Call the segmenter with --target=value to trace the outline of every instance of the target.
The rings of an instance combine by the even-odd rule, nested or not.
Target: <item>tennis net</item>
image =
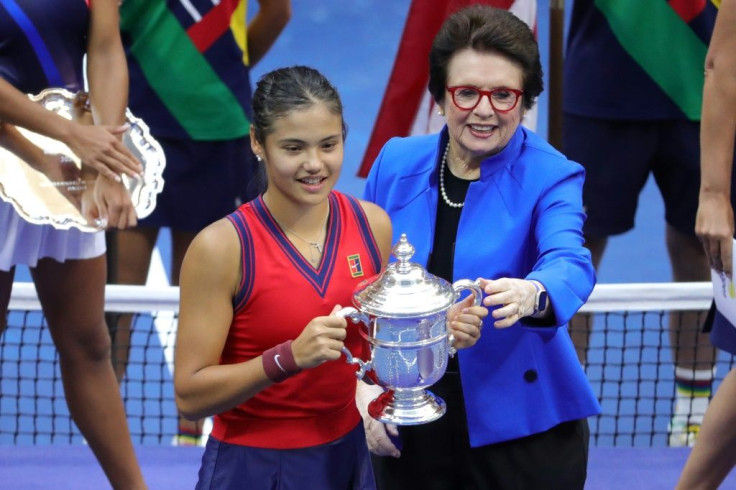
[[[708,283],[651,283],[647,284],[599,284],[582,310],[584,320],[593,326],[586,354],[585,370],[603,409],[601,415],[590,418],[591,444],[599,446],[667,446],[668,427],[676,390],[668,324],[673,313],[688,311],[692,329],[701,326],[712,298],[712,286]],[[70,418],[64,399],[58,365],[58,359],[32,284],[15,283],[8,318],[8,327],[0,339],[0,444],[73,444],[82,442],[82,437]],[[172,369],[178,305],[178,289],[129,286],[107,286],[106,311],[110,313],[133,312],[133,323],[127,372],[120,385],[134,443],[152,445],[168,445],[177,431],[178,418],[174,400]],[[715,388],[733,365],[733,357],[718,352]]]

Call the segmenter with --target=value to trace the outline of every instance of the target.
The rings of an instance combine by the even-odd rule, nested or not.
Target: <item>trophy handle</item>
[[[471,290],[475,293],[474,298],[474,306],[480,306],[482,301],[483,292],[479,284],[479,280],[473,281],[466,279],[462,279],[454,282],[452,285],[453,289],[458,293],[463,290]],[[454,339],[454,335],[450,334],[448,336],[448,346],[449,356],[452,357],[457,353],[457,349],[452,346]]]
[[[363,379],[368,384],[374,384],[371,376],[365,377],[367,371],[371,371],[372,366],[370,361],[366,362],[353,356],[347,347],[343,347],[342,352],[346,357],[346,362],[350,364],[356,364],[359,368],[355,374],[358,379]],[[362,322],[366,325],[370,325],[370,320],[368,316],[352,307],[345,307],[335,313],[336,316],[340,316],[350,320],[356,324]]]
[[[473,291],[475,293],[474,302],[474,306],[480,306],[482,301],[483,293],[478,280],[474,281],[467,279],[462,279],[457,281],[452,284],[453,289],[457,292],[468,289]]]

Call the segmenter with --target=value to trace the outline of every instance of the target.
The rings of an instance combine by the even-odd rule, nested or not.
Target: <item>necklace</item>
[[[276,220],[280,227],[296,237],[309,246],[310,258],[310,263],[316,266],[321,259],[323,251],[324,244],[319,241],[322,237],[326,229],[326,225],[329,217],[329,207],[320,232],[320,238],[316,241],[311,241],[306,239],[288,227]],[[316,256],[314,255],[316,250]]]
[[[461,208],[464,206],[464,202],[456,203],[451,201],[448,197],[446,193],[444,181],[444,172],[446,165],[450,145],[448,140],[443,156],[440,168],[439,181],[440,179],[440,189],[442,197],[444,201],[449,207],[454,208]]]

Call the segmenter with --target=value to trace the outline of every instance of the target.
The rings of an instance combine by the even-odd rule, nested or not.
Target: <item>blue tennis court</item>
[[[84,446],[45,446],[23,447],[0,446],[0,472],[3,478],[2,488],[30,490],[46,490],[52,488],[67,488],[77,490],[97,490],[108,487],[108,483],[89,449]],[[620,448],[591,448],[586,490],[671,490],[675,485],[689,450],[668,448],[654,449]],[[137,451],[144,475],[151,489],[177,490],[195,488],[202,448],[138,446]],[[730,474],[721,488],[736,488],[736,475]]]

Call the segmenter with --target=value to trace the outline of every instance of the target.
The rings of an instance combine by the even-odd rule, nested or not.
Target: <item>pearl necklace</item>
[[[440,184],[440,189],[442,197],[444,201],[449,207],[454,208],[461,208],[464,206],[464,202],[458,203],[452,202],[448,197],[446,193],[444,181],[444,171],[447,164],[447,158],[449,150],[450,145],[449,140],[444,152],[441,164],[439,176]]]

